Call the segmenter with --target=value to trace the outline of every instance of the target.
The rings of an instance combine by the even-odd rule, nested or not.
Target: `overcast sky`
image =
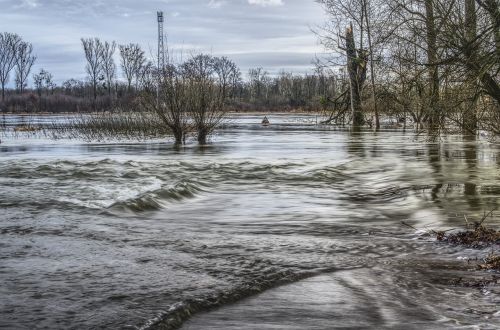
[[[34,72],[42,67],[52,73],[57,84],[69,78],[85,79],[84,60],[80,37],[98,37],[104,40],[114,40],[120,43],[140,43],[148,54],[156,52],[157,33],[156,10],[162,10],[165,14],[165,28],[170,48],[182,53],[184,57],[194,53],[207,52],[216,55],[225,55],[234,60],[245,75],[249,68],[261,66],[271,73],[275,73],[282,69],[304,74],[313,68],[312,59],[323,51],[311,29],[324,23],[325,19],[322,9],[314,0],[0,0],[0,31],[17,33],[25,40],[33,43],[38,58]]]

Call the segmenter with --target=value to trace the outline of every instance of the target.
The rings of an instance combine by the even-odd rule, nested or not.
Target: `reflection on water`
[[[467,182],[464,183],[464,196],[472,210],[476,211],[480,210],[481,206],[480,199],[476,191],[477,187],[475,182],[477,178],[476,173],[477,151],[477,147],[475,139],[475,136],[465,136],[464,139],[465,143],[464,148],[465,155],[465,159],[467,166],[467,174],[468,172]]]
[[[411,132],[351,132],[304,124],[300,117],[270,116],[271,127],[261,128],[259,117],[235,117],[207,149],[191,145],[176,149],[161,141],[95,144],[72,141],[16,138],[4,141],[0,148],[0,296],[0,327],[93,328],[147,327],[159,322],[175,324],[190,313],[240,299],[274,286],[322,274],[325,294],[338,312],[308,319],[309,324],[331,324],[334,315],[351,314],[352,327],[362,327],[367,320],[378,327],[396,327],[417,322],[430,329],[438,321],[447,327],[477,324],[492,328],[498,325],[499,315],[493,310],[499,296],[472,288],[458,289],[442,283],[448,278],[486,275],[480,272],[468,271],[466,263],[457,258],[480,256],[485,253],[434,243],[431,238],[420,238],[399,224],[404,220],[419,228],[446,228],[462,226],[464,213],[472,220],[499,206],[500,186],[499,146],[451,135],[438,143],[417,142]],[[283,320],[293,314],[305,316],[310,307],[275,308],[277,301],[265,296],[256,304],[268,311],[273,325],[288,324]],[[314,279],[291,285],[292,291],[308,290]],[[376,313],[368,314],[359,306],[363,301],[377,306]],[[261,321],[240,320],[239,327],[249,328]],[[414,309],[415,313],[401,313],[402,306]],[[330,320],[326,323],[318,321],[323,316]],[[434,305],[436,295],[444,298]]]

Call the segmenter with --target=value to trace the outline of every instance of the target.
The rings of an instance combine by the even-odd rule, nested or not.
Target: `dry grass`
[[[86,114],[70,117],[67,123],[60,125],[55,124],[48,127],[46,134],[56,138],[75,138],[87,141],[126,140],[145,140],[157,138],[164,138],[171,135],[169,130],[159,119],[155,114],[146,112],[122,111],[116,110],[112,112],[107,112]]]
[[[479,269],[484,270],[491,270],[500,271],[500,255],[495,255],[493,254],[484,259],[484,263],[480,264],[478,267]]]

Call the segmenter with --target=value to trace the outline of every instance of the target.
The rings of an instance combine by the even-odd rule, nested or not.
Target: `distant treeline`
[[[87,62],[86,68],[87,80],[68,79],[59,86],[55,84],[53,74],[43,69],[31,76],[32,88],[28,88],[31,68],[36,59],[31,44],[23,41],[18,35],[11,33],[0,33],[0,74],[3,94],[0,107],[3,112],[80,112],[105,111],[118,107],[124,109],[135,109],[136,99],[144,91],[145,85],[158,70],[156,65],[146,57],[144,52],[138,44],[118,45],[114,42],[102,41],[98,38],[82,39],[82,52]],[[337,91],[340,77],[330,74],[325,74],[322,70],[310,75],[297,75],[284,71],[273,77],[262,67],[249,70],[247,79],[243,81],[239,68],[235,67],[236,74],[231,82],[231,94],[226,105],[233,111],[277,110],[281,111],[289,109],[317,110],[322,104],[321,100],[328,95],[334,95]],[[14,73],[16,89],[6,89],[11,73]],[[117,51],[120,57],[119,67],[115,64],[114,57]]]
[[[323,108],[325,95],[335,95],[337,89],[345,83],[338,76],[314,75],[295,75],[291,73],[281,73],[276,77],[271,77],[261,68],[250,70],[256,74],[254,79],[245,82],[241,81],[236,84],[227,105],[231,111],[279,111],[294,110],[315,111]],[[143,90],[140,84],[138,89],[134,86],[129,89],[125,83],[117,82],[114,86],[110,97],[105,86],[101,85],[97,87],[97,93],[95,102],[93,96],[93,88],[90,83],[78,80],[72,79],[65,82],[60,86],[55,85],[43,86],[39,89],[25,89],[22,94],[16,90],[6,90],[4,102],[0,102],[0,107],[3,112],[46,112],[50,113],[73,112],[91,112],[95,109],[102,111],[110,110],[117,107],[134,109],[136,99],[140,96]]]
[[[287,72],[283,72],[276,76],[271,76],[262,68],[256,68],[249,71],[250,80],[246,81],[239,80],[234,83],[231,95],[226,104],[230,111],[285,111],[292,110],[315,111],[323,109],[327,95],[335,95],[346,82],[336,75],[314,74],[302,76]],[[4,101],[0,103],[0,109],[4,112],[40,112],[49,113],[105,111],[117,108],[135,110],[137,105],[137,100],[145,90],[142,80],[130,87],[124,82],[114,82],[110,94],[105,84],[97,85],[95,99],[92,84],[86,81],[71,79],[64,82],[61,86],[51,83],[44,83],[35,89],[26,88],[22,93],[18,90],[6,90]],[[46,74],[45,70],[40,74]]]

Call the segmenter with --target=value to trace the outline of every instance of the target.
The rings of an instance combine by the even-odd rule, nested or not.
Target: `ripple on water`
[[[147,327],[156,324],[180,324],[194,313],[276,288],[230,309],[220,309],[222,316],[242,326],[271,324],[296,326],[332,323],[335,319],[341,325],[395,327],[420,319],[419,328],[478,325],[493,328],[498,317],[489,308],[496,303],[494,287],[487,296],[474,288],[453,288],[436,279],[486,274],[464,270],[465,258],[477,258],[481,253],[433,244],[431,237],[415,235],[399,223],[404,220],[419,228],[460,226],[465,212],[473,219],[499,203],[498,147],[477,143],[475,154],[480,161],[467,161],[471,154],[456,137],[436,151],[435,145],[415,141],[398,132],[365,133],[355,137],[341,131],[295,130],[283,126],[279,129],[222,131],[216,147],[208,150],[188,147],[179,151],[161,144],[109,144],[104,147],[55,142],[3,151],[0,166],[0,261],[0,283],[4,283],[0,305],[0,327],[91,328]],[[196,324],[224,328],[228,327],[214,316]],[[238,320],[238,311],[248,311]]]

